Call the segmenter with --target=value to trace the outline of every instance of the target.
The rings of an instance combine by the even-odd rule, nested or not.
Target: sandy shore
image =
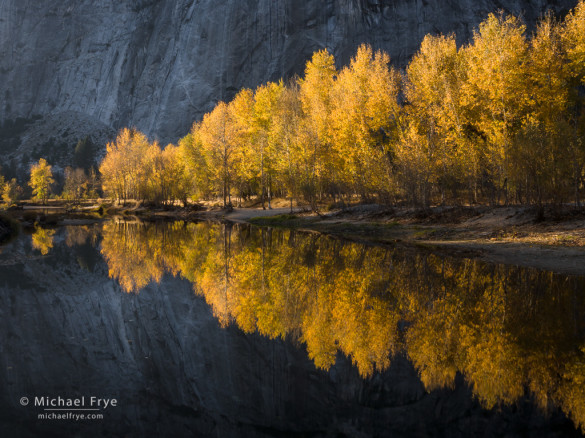
[[[356,241],[381,245],[405,244],[425,247],[446,255],[472,257],[495,263],[501,263],[535,268],[571,275],[585,275],[585,214],[571,210],[561,211],[550,209],[545,212],[544,220],[538,216],[535,209],[522,207],[469,208],[437,208],[422,212],[410,209],[387,209],[377,206],[358,206],[344,212],[338,211],[317,216],[298,209],[297,214],[291,217],[289,208],[279,208],[271,210],[237,209],[222,215],[220,219],[241,222],[250,222],[257,225],[289,227],[314,231]],[[212,212],[204,212],[202,216],[214,216]]]

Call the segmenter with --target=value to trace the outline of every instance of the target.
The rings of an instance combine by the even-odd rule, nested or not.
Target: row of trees
[[[72,200],[92,198],[97,198],[100,187],[99,179],[94,169],[88,169],[67,167],[64,171],[64,184],[61,196],[63,199]],[[28,186],[34,199],[45,203],[54,193],[55,180],[52,167],[43,157],[39,161],[31,166],[30,175]],[[0,173],[0,198],[4,203],[9,205],[19,200],[27,193],[25,189],[18,184],[16,178],[13,178],[9,181],[5,181],[4,177]]]
[[[151,143],[145,135],[134,129],[125,128],[119,134],[116,141],[108,144],[106,155],[99,168],[102,178],[102,189],[111,196],[124,201],[131,199],[152,201],[156,203],[163,203],[173,200],[181,200],[185,205],[194,188],[194,180],[189,176],[185,158],[178,147],[171,144],[162,150],[156,141]]]
[[[435,203],[532,203],[581,201],[585,174],[585,0],[561,22],[547,14],[529,39],[519,18],[492,13],[479,27],[468,45],[457,48],[455,36],[426,36],[420,48],[403,73],[389,66],[389,55],[362,45],[349,65],[337,71],[334,57],[325,50],[316,52],[306,66],[304,77],[289,82],[269,83],[252,90],[243,88],[230,103],[220,102],[175,145],[163,148],[134,129],[123,129],[115,141],[107,145],[107,153],[99,168],[104,192],[117,200],[136,199],[162,203],[220,196],[227,206],[235,195],[240,200],[257,194],[264,208],[274,196],[305,200],[315,208],[324,199],[343,202],[357,198],[385,202],[405,201],[422,207]],[[68,196],[77,197],[95,190],[96,175],[79,174],[69,171]]]
[[[561,23],[551,15],[545,16],[530,39],[526,37],[525,26],[515,17],[492,13],[480,26],[469,45],[457,48],[455,36],[427,36],[403,74],[389,66],[389,56],[362,45],[348,66],[338,71],[333,56],[325,50],[317,52],[307,64],[303,78],[287,83],[269,83],[254,90],[242,89],[230,103],[221,102],[179,142],[179,147],[169,146],[162,152],[139,133],[124,130],[111,146],[101,169],[106,189],[119,198],[181,199],[187,196],[221,196],[227,205],[235,194],[241,199],[257,193],[264,204],[274,195],[305,199],[315,207],[319,199],[345,200],[357,197],[392,202],[403,200],[426,207],[433,202],[537,203],[573,200],[580,203],[585,163],[585,115],[582,89],[585,82],[585,4],[583,0]],[[135,158],[120,159],[128,154]]]

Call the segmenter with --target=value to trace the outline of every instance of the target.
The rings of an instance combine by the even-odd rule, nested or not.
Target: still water
[[[400,246],[389,248],[367,246],[309,233],[234,225],[184,222],[153,224],[107,222],[101,225],[37,229],[0,248],[0,437],[72,436],[181,436],[246,437],[299,436],[315,437],[424,436],[579,436],[585,422],[585,279],[512,266],[492,265],[469,259],[440,257],[428,251]],[[102,416],[80,419],[80,414]]]

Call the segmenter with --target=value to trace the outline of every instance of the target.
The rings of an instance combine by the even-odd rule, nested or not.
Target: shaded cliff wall
[[[131,124],[164,142],[176,140],[187,132],[192,122],[211,109],[218,100],[230,99],[240,87],[253,87],[266,81],[301,73],[313,51],[326,47],[335,55],[339,64],[346,63],[360,43],[367,42],[388,52],[396,65],[404,65],[416,50],[425,34],[456,32],[461,43],[468,40],[474,28],[491,12],[500,9],[522,16],[530,27],[548,7],[561,15],[576,5],[576,0],[285,0],[106,0],[98,2],[87,0],[0,0],[0,120],[60,113],[79,114],[82,121],[90,117],[96,122],[115,129]]]

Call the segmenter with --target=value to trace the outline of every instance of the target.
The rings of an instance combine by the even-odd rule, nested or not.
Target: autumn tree
[[[314,53],[312,58],[306,65],[304,77],[299,80],[299,90],[302,108],[304,116],[299,127],[300,132],[299,139],[303,144],[305,158],[304,163],[304,180],[302,184],[302,188],[313,209],[317,208],[317,197],[334,178],[335,168],[331,161],[330,117],[331,111],[331,93],[337,72],[334,57],[325,49],[324,49]]]
[[[223,197],[223,206],[231,205],[231,187],[234,170],[234,135],[235,137],[234,126],[228,106],[225,102],[219,102],[212,112],[205,115],[199,129],[199,133],[204,150],[208,161],[207,162],[212,175],[213,182]]]
[[[581,92],[576,94],[574,90],[581,86],[585,85],[585,1],[580,0],[576,7],[566,17],[561,30],[562,45],[568,62],[573,93],[571,101],[572,111],[569,127],[569,151],[571,158],[575,205],[580,205],[579,189],[583,184],[583,175],[585,164],[585,100]]]
[[[179,161],[184,168],[186,177],[188,181],[188,195],[192,197],[208,199],[212,193],[212,173],[211,169],[208,165],[206,154],[201,138],[200,129],[200,123],[195,122],[189,134],[179,140],[178,149],[178,153]]]
[[[254,92],[249,89],[241,89],[229,104],[230,119],[233,126],[234,159],[234,167],[233,182],[238,192],[239,200],[239,206],[241,207],[242,198],[254,194],[257,190],[259,175],[263,175],[260,169],[262,164],[262,159],[258,159],[258,149],[262,148],[263,144],[258,138],[258,132],[255,125],[255,108]]]
[[[329,160],[335,163],[340,169],[339,176],[351,190],[365,200],[373,193],[386,194],[390,193],[390,168],[393,152],[390,140],[396,137],[399,109],[398,103],[399,79],[397,72],[390,68],[388,55],[380,51],[374,53],[371,47],[363,45],[358,48],[356,56],[351,60],[350,65],[340,72],[331,92],[331,110],[329,128],[329,135],[333,146]]]
[[[431,188],[437,188],[441,195],[441,201],[444,202],[449,192],[456,198],[456,193],[463,180],[464,169],[473,169],[477,174],[478,160],[471,152],[471,147],[465,140],[463,111],[461,103],[461,87],[464,76],[461,58],[456,46],[455,36],[434,36],[426,35],[418,52],[408,65],[405,92],[407,103],[404,110],[408,113],[409,134],[401,139],[399,143],[398,159],[404,172],[402,184],[410,187],[409,196],[415,203],[419,200],[422,205],[428,205],[431,197]]]
[[[468,76],[462,86],[463,103],[466,107],[467,121],[485,140],[485,154],[486,160],[482,163],[488,173],[491,186],[491,201],[495,203],[503,192],[506,204],[509,200],[510,153],[514,137],[521,123],[526,111],[528,93],[526,92],[528,46],[524,33],[526,28],[516,17],[501,14],[490,14],[486,20],[480,24],[479,30],[474,32],[473,41],[463,52]]]
[[[42,201],[44,204],[49,197],[51,185],[55,182],[52,173],[52,166],[48,165],[47,161],[43,158],[41,158],[38,163],[32,165],[30,175],[29,186],[33,189],[33,193],[36,199]]]
[[[578,206],[585,178],[585,104],[581,91],[585,80],[584,4],[582,0],[561,24],[550,15],[543,17],[531,39],[525,36],[525,27],[518,18],[501,13],[489,15],[477,28],[470,43],[458,49],[455,35],[426,36],[402,76],[389,65],[389,55],[362,44],[347,66],[337,71],[334,58],[327,50],[316,51],[306,65],[303,77],[290,83],[274,82],[238,92],[231,102],[220,102],[175,145],[164,149],[136,130],[122,129],[115,142],[109,144],[100,168],[106,192],[120,200],[133,199],[164,203],[178,199],[222,197],[226,207],[235,193],[241,200],[257,194],[264,208],[270,207],[273,195],[289,197],[292,211],[293,198],[303,197],[315,211],[327,196],[343,203],[358,198],[383,202],[407,201],[424,208],[439,203],[526,203],[565,202],[572,192]]]
[[[574,76],[585,84],[585,1],[580,0],[576,7],[569,13],[565,19],[564,25],[562,31],[562,37],[570,67]]]
[[[185,207],[192,192],[192,179],[188,172],[185,160],[183,157],[181,148],[172,144],[168,144],[162,152],[161,156],[162,160],[162,173],[160,181],[161,187],[162,198],[165,202],[179,200]]]
[[[540,205],[547,200],[554,199],[561,200],[571,179],[571,171],[565,145],[571,142],[569,119],[571,100],[570,74],[564,57],[560,27],[550,13],[539,24],[535,34],[530,40],[527,67],[527,83],[529,94],[527,113],[523,120],[512,149],[513,158],[512,177],[516,182],[520,195],[524,194],[523,200],[536,203]]]
[[[3,187],[2,194],[2,198],[5,203],[9,205],[21,199],[23,195],[23,190],[18,184],[16,178],[12,178],[11,180],[6,182]]]
[[[272,137],[272,141],[280,146],[274,157],[274,162],[275,172],[279,177],[290,201],[290,209],[292,214],[293,208],[293,199],[298,198],[300,190],[299,189],[303,176],[302,170],[303,166],[303,150],[298,133],[302,118],[302,111],[298,85],[293,82],[283,87],[279,87],[279,92],[275,108],[275,113],[273,117]]]
[[[129,193],[129,184],[128,177],[123,169],[124,163],[124,156],[125,150],[130,148],[130,143],[136,131],[125,128],[118,135],[115,142],[108,143],[106,147],[106,154],[100,165],[99,170],[102,177],[102,185],[104,192],[112,197],[117,198],[119,202],[122,198],[125,201]]]
[[[149,201],[157,205],[165,201],[167,193],[169,192],[170,187],[167,187],[167,179],[165,173],[165,163],[163,159],[161,149],[157,141],[146,145],[144,151],[140,164],[139,171],[139,177],[137,178],[138,190],[138,198],[144,201]]]
[[[151,144],[145,135],[135,129],[124,128],[118,135],[115,141],[107,144],[106,149],[106,155],[102,161],[99,169],[102,176],[102,184],[104,191],[120,201],[146,199],[151,177],[153,172],[152,161],[157,152],[151,146],[157,147],[160,154],[160,149],[157,144]]]
[[[259,163],[262,207],[266,209],[265,202],[268,201],[268,207],[271,208],[271,188],[275,170],[275,162],[280,144],[275,130],[274,119],[276,117],[278,101],[284,87],[282,82],[278,84],[270,82],[268,84],[258,87],[255,92],[254,99],[254,118],[253,123],[255,134],[256,145],[255,150],[255,155]]]

